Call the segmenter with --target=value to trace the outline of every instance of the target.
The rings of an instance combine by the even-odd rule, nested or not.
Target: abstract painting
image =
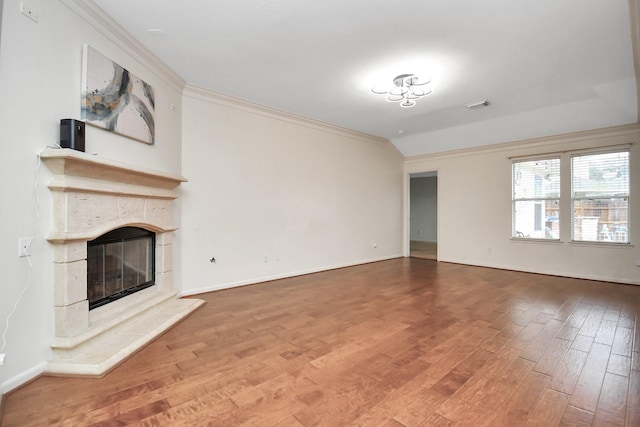
[[[83,48],[83,72],[82,93],[83,99],[81,117],[86,123],[150,144],[154,144],[155,134],[155,97],[153,88],[148,84],[102,54],[86,44]]]

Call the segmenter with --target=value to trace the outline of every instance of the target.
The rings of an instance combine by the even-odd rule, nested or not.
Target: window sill
[[[633,249],[635,246],[630,243],[619,243],[603,241],[575,241],[573,240],[568,243],[573,246],[601,247],[615,248],[622,249]]]
[[[620,243],[600,241],[572,241],[567,242],[573,246],[596,247],[602,247],[622,249],[633,249],[636,247],[630,243]],[[566,243],[559,239],[549,239],[529,238],[525,238],[511,237],[509,241],[516,243],[524,243],[547,244],[555,245],[558,244],[562,244]]]
[[[510,239],[512,242],[521,243],[533,243],[554,244],[562,244],[563,242],[559,239],[551,239],[529,238],[525,238],[513,237]]]

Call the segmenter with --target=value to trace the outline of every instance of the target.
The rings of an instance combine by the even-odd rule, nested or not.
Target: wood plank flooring
[[[426,259],[437,260],[437,242],[430,242],[416,241],[412,240],[410,243],[410,256],[413,257]]]
[[[5,396],[2,426],[122,426],[126,425],[155,426],[475,426],[640,426],[640,287],[473,267],[413,258],[404,258],[347,268],[200,295],[208,304],[101,379],[42,377]]]

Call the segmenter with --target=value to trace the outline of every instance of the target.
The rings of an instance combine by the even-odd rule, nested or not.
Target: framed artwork
[[[88,45],[83,45],[82,106],[81,117],[86,123],[150,144],[154,144],[155,130],[155,98],[154,89],[148,84]]]

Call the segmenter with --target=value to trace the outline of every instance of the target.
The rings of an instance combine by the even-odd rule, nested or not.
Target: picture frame
[[[155,92],[153,87],[95,49],[88,45],[83,45],[82,98],[81,118],[85,123],[149,144],[155,144]]]

